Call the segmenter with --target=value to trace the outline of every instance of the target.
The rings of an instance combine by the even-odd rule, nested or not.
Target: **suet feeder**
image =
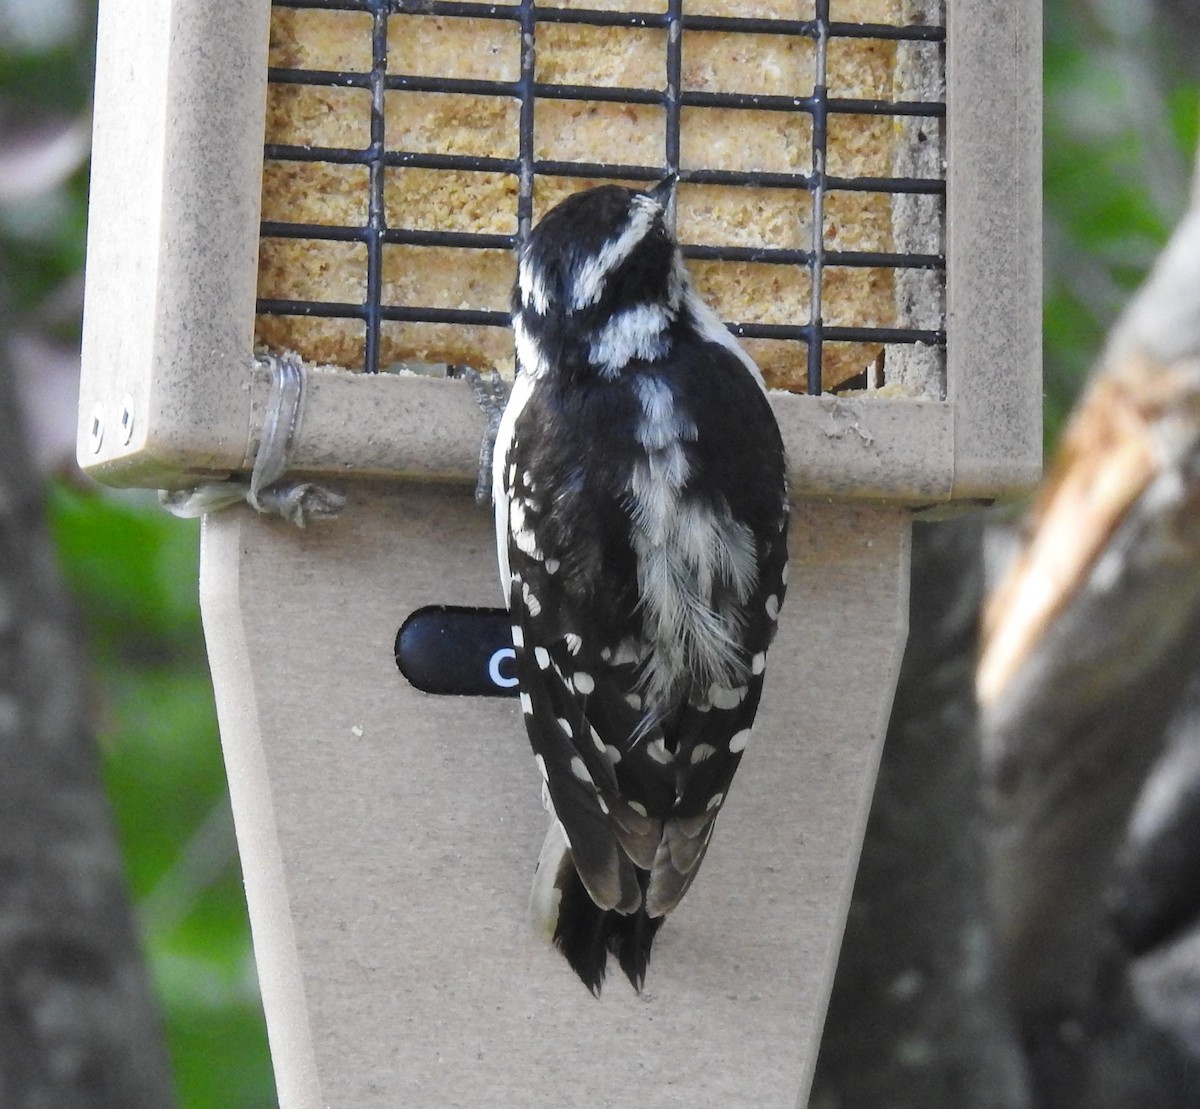
[[[241,505],[205,517],[200,594],[281,1106],[319,1107],[804,1104],[907,624],[907,540],[913,510],[1010,498],[1032,485],[1040,465],[1040,4],[926,0],[598,0],[587,6],[421,0],[284,0],[276,3],[101,1],[79,453],[83,468],[106,483],[180,490],[245,480],[270,444],[274,470],[347,493],[342,515],[300,529]],[[526,927],[524,902],[545,819],[517,707],[505,688],[503,624],[482,611],[498,604],[491,515],[472,500],[484,420],[456,368],[512,370],[507,303],[519,243],[539,216],[569,191],[604,181],[649,184],[677,171],[677,232],[700,290],[762,366],[790,455],[794,508],[792,583],[757,728],[697,885],[663,929],[641,998],[614,981],[598,1003]],[[427,624],[416,648],[397,645],[414,612]]]

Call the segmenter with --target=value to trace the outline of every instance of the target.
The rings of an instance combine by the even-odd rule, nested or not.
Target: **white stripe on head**
[[[662,211],[661,206],[650,197],[638,193],[632,198],[627,225],[617,237],[604,244],[594,256],[584,263],[576,277],[570,309],[580,310],[597,302],[603,294],[605,282],[609,274],[627,258],[646,235],[655,219]]]
[[[544,316],[549,309],[549,297],[541,271],[535,268],[527,254],[521,258],[518,268],[518,287],[522,306],[533,310]]]

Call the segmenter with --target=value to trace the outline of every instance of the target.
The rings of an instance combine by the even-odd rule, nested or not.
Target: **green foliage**
[[[18,206],[0,207],[0,271],[7,283],[12,309],[21,314],[33,313],[65,283],[80,274],[84,264],[87,211],[87,173],[81,170],[58,188]],[[78,321],[74,321],[70,337],[78,339]]]
[[[1187,81],[1169,90],[1167,100],[1167,122],[1171,133],[1179,150],[1186,153],[1200,151],[1200,110],[1198,110],[1198,97],[1200,97],[1200,81]]]
[[[90,101],[94,55],[94,5],[61,0],[58,11],[38,12],[36,6],[23,7],[0,0],[0,119],[8,126],[18,119],[27,132],[51,118],[84,117]],[[17,204],[0,205],[0,275],[11,303],[5,306],[20,313],[33,312],[68,279],[78,276],[83,269],[87,203],[87,172],[81,169],[58,187]],[[77,30],[78,37],[47,41],[37,49],[19,33],[56,18],[61,27]],[[5,37],[5,30],[18,32]]]
[[[1200,84],[1171,62],[1171,49],[1145,0],[1131,0],[1122,8],[1089,7],[1050,0],[1046,4],[1044,164],[1046,257],[1044,311],[1046,418],[1047,443],[1054,443],[1072,403],[1119,312],[1140,283],[1184,209],[1200,118]]]

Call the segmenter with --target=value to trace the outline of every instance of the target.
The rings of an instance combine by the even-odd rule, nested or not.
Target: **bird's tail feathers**
[[[626,915],[614,912],[608,913],[610,930],[607,941],[609,951],[617,956],[620,966],[635,989],[640,993],[643,987],[653,940],[665,917],[650,917],[643,904],[636,912]]]
[[[530,913],[535,929],[555,945],[591,992],[598,997],[605,979],[608,953],[614,954],[633,987],[640,992],[643,986],[653,940],[663,919],[650,917],[644,909],[644,896],[648,875],[638,870],[638,878],[643,890],[643,906],[629,914],[599,908],[589,895],[575,867],[561,823],[555,820],[543,845],[531,890]]]

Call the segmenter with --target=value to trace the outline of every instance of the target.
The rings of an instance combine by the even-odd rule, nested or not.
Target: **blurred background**
[[[178,1103],[188,1109],[259,1109],[275,1101],[197,605],[198,525],[165,515],[153,496],[101,489],[82,477],[73,460],[88,168],[89,106],[95,0],[0,0],[0,377],[10,381],[0,396],[0,427],[19,427],[45,508],[45,518],[86,645],[86,705],[115,819],[129,890],[165,1031]],[[1114,318],[1144,275],[1186,206],[1200,120],[1200,2],[1192,0],[1045,0],[1045,390],[1047,447],[1049,451]],[[887,1109],[830,1093],[825,1104]],[[927,1109],[966,1109],[966,1102],[925,1103]]]
[[[58,564],[85,631],[88,657],[87,713],[101,752],[103,780],[113,808],[129,886],[162,1015],[180,1105],[200,1109],[258,1109],[276,1104],[197,602],[198,522],[177,520],[158,508],[156,494],[104,489],[83,478],[73,462],[88,182],[89,107],[95,35],[95,0],[0,0],[0,376],[12,375],[27,445],[42,483]],[[0,1105],[24,1105],[4,1097],[0,1081]],[[0,406],[0,427],[13,417]]]

